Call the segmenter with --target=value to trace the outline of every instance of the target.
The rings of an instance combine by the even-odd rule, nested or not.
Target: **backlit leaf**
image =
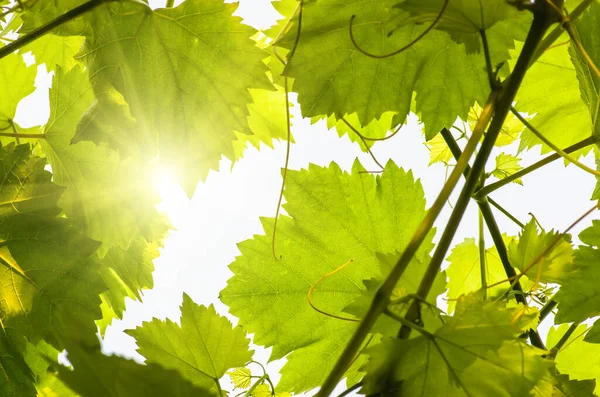
[[[221,293],[221,299],[249,332],[254,334],[254,343],[273,347],[272,360],[288,355],[278,389],[293,392],[303,391],[318,386],[335,362],[342,346],[354,332],[355,324],[326,316],[312,309],[307,300],[308,291],[315,282],[353,258],[351,263],[337,273],[321,281],[312,294],[313,303],[321,310],[335,315],[350,316],[340,312],[359,296],[364,288],[363,280],[379,276],[378,252],[402,251],[425,213],[425,202],[422,188],[419,182],[415,182],[411,172],[406,172],[390,162],[381,176],[362,173],[363,167],[356,163],[351,174],[344,172],[333,162],[327,169],[312,165],[306,170],[288,172],[285,195],[287,216],[280,217],[277,231],[275,250],[282,260],[275,260],[272,251],[273,219],[263,219],[264,234],[239,244],[241,255],[229,267],[235,274]],[[415,271],[422,271],[421,264],[427,261],[427,251],[422,250],[413,264]]]
[[[246,389],[246,388],[250,387],[252,379],[251,377],[252,375],[250,369],[244,367],[240,368],[236,368],[226,373],[230,376],[232,382],[236,388]]]
[[[245,331],[238,327],[233,328],[229,320],[218,315],[213,306],[206,307],[195,304],[188,295],[184,294],[183,303],[181,307],[181,326],[169,320],[161,321],[156,319],[151,322],[147,322],[133,330],[128,330],[127,333],[135,338],[139,347],[138,351],[146,358],[148,363],[155,363],[169,369],[177,370],[186,379],[198,386],[209,389],[215,386],[215,382],[223,376],[228,369],[245,365],[252,357],[252,352],[248,347],[249,343]]]
[[[380,393],[386,396],[399,395],[424,396],[526,396],[553,365],[542,357],[545,352],[527,345],[515,337],[521,330],[523,318],[518,319],[519,309],[504,309],[501,303],[478,302],[478,296],[460,298],[454,317],[447,318],[446,324],[430,335],[421,335],[409,340],[391,338],[368,350],[371,358],[364,368],[367,372],[361,392],[365,394]]]
[[[411,24],[398,29],[388,38],[388,34],[396,25],[392,9],[397,0],[346,1],[342,8],[336,0],[304,2],[301,36],[295,54],[286,67],[285,75],[294,78],[293,90],[297,93],[303,116],[307,117],[336,115],[337,119],[347,114],[356,113],[360,125],[366,126],[374,119],[378,119],[386,112],[395,112],[399,120],[404,120],[410,109],[413,93],[416,92],[416,109],[425,125],[427,139],[433,138],[442,127],[451,127],[458,116],[465,121],[469,109],[476,100],[482,103],[486,101],[489,85],[482,57],[466,54],[464,47],[454,42],[446,33],[434,30],[408,50],[386,59],[374,59],[360,53],[349,39],[348,28],[352,15],[356,15],[353,32],[358,45],[376,54],[384,54],[406,45],[424,30],[424,26]],[[285,35],[275,44],[289,49],[293,46],[297,22],[294,22]]]
[[[195,386],[183,378],[177,371],[166,369],[154,363],[144,365],[116,356],[105,356],[97,350],[91,348],[75,346],[70,346],[68,350],[68,359],[72,363],[74,370],[62,366],[58,367],[59,378],[72,389],[83,396],[96,397],[146,397],[150,396],[195,397],[206,397],[213,396],[206,389]]]
[[[520,159],[518,157],[508,154],[504,153],[500,153],[496,158],[496,163],[495,168],[492,172],[492,175],[500,180],[504,179],[519,171],[523,168],[519,163]],[[522,185],[522,180],[519,178],[512,182]]]
[[[515,240],[508,245],[508,254],[511,265],[521,271],[525,271],[529,279],[549,283],[561,283],[571,278],[576,268],[573,264],[573,251],[570,240],[570,236],[561,237],[558,244],[551,250],[542,257],[541,256],[556,239],[557,232],[553,230],[549,232],[542,231],[538,231],[536,223],[532,218],[521,232],[518,240]],[[531,266],[536,260],[536,265]]]
[[[265,73],[266,67],[262,60],[268,54],[257,47],[250,38],[256,30],[240,23],[240,18],[232,16],[237,4],[225,4],[219,0],[187,0],[177,7],[153,10],[140,2],[114,2],[94,14],[93,34],[87,35],[82,55],[89,70],[97,101],[91,106],[79,125],[73,141],[90,140],[97,143],[104,142],[128,155],[140,153],[144,159],[159,156],[161,164],[173,171],[190,197],[193,193],[199,179],[204,179],[210,169],[217,169],[221,156],[234,157],[235,132],[251,134],[247,119],[252,98],[249,89],[273,89]]]
[[[585,245],[579,247],[574,253],[573,260],[575,271],[561,281],[561,288],[555,296],[554,299],[559,302],[558,311],[554,322],[559,323],[577,321],[582,321],[590,317],[600,315],[600,267],[597,265],[600,260],[600,239],[598,239],[600,227],[600,221],[594,220],[593,225],[580,233],[579,238]]]

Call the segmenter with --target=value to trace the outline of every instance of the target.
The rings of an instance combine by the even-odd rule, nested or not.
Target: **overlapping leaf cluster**
[[[152,267],[170,225],[156,207],[160,199],[153,182],[159,167],[169,169],[190,196],[211,169],[217,170],[221,158],[239,159],[248,144],[273,146],[274,139],[290,139],[287,89],[296,94],[301,115],[326,124],[369,150],[403,124],[412,111],[421,120],[432,163],[459,164],[460,144],[478,130],[495,94],[506,89],[514,71],[534,14],[548,3],[495,0],[362,0],[276,1],[273,5],[283,17],[262,35],[234,15],[237,5],[216,0],[184,0],[179,6],[151,9],[145,1],[26,0],[1,2],[3,51],[0,63],[0,354],[1,396],[225,396],[221,379],[227,372],[248,397],[287,396],[325,385],[347,345],[352,345],[358,323],[378,309],[373,325],[339,375],[361,393],[389,395],[506,396],[591,396],[600,371],[591,359],[600,340],[600,326],[577,325],[600,314],[600,221],[595,221],[578,236],[583,245],[574,247],[570,235],[544,230],[532,219],[517,236],[502,235],[484,214],[495,244],[485,246],[484,232],[453,247],[445,271],[435,266],[435,228],[421,229],[428,211],[421,182],[390,160],[376,176],[356,161],[348,173],[334,163],[286,173],[284,216],[262,219],[264,233],[239,244],[240,254],[229,267],[234,274],[219,297],[239,320],[237,328],[210,306],[199,306],[184,294],[179,323],[155,319],[127,332],[135,338],[146,365],[101,353],[97,331],[103,334],[113,319],[124,316],[125,298],[141,300],[145,289],[153,288]],[[579,143],[575,158],[589,150],[597,135],[600,50],[600,4],[592,1],[567,2],[589,8],[561,26],[569,27],[552,46],[550,32],[537,50],[514,99],[517,114],[505,117],[493,146],[504,146],[479,179],[478,190],[526,181],[519,153],[541,143],[533,127],[561,149]],[[34,64],[54,73],[49,96],[50,116],[44,125],[23,128],[15,119],[20,101],[34,91],[36,72]],[[250,368],[252,357],[247,332],[258,345],[272,347],[272,359],[287,358],[276,387],[265,370],[257,377]],[[382,306],[382,288],[420,232],[424,237]],[[556,323],[574,323],[551,330],[546,343],[535,339],[538,323],[556,307]],[[39,30],[82,6],[91,10],[67,20],[39,38]],[[66,348],[72,369],[58,363],[58,354]],[[533,125],[527,130],[519,119],[522,113]],[[478,195],[482,215],[489,201]],[[409,339],[400,327],[413,329]]]

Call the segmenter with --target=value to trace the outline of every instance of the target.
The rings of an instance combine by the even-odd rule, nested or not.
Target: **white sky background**
[[[262,232],[259,216],[274,216],[281,182],[280,169],[284,163],[285,143],[277,142],[274,150],[263,146],[260,151],[250,147],[245,153],[244,158],[232,167],[228,160],[221,161],[220,172],[210,172],[206,182],[199,184],[193,198],[189,200],[181,189],[164,176],[159,180],[163,202],[159,208],[168,213],[175,228],[166,240],[160,258],[155,260],[154,289],[143,293],[143,303],[128,301],[124,319],[107,328],[103,351],[139,359],[134,340],[123,332],[153,318],[179,320],[179,309],[184,291],[198,304],[215,304],[217,311],[224,316],[228,308],[219,302],[218,295],[232,274],[227,267],[239,253],[235,244]],[[592,176],[571,165],[565,168],[563,161],[557,161],[523,178],[524,188],[512,183],[490,195],[523,222],[529,221],[528,212],[532,211],[544,228],[563,230],[593,204],[590,199],[596,181]],[[290,169],[306,168],[309,163],[325,166],[334,161],[348,171],[357,156],[368,169],[378,169],[370,157],[346,137],[340,139],[335,131],[328,131],[323,122],[312,125],[298,116],[299,106],[294,106],[293,132],[296,143],[291,148]],[[429,154],[419,127],[414,121],[391,140],[375,144],[373,151],[383,165],[391,157],[399,166],[412,169],[416,178],[420,178],[425,190],[428,206],[432,204],[444,181],[445,169],[440,163],[429,167]],[[51,81],[47,74],[40,72],[36,83],[38,90],[20,104],[16,120],[24,127],[46,123],[49,111],[47,89]],[[278,16],[266,0],[243,0],[237,14],[256,27],[266,26]],[[476,205],[471,203],[453,243],[478,235]],[[520,229],[502,214],[496,214],[502,232],[516,235]],[[530,153],[521,154],[523,167],[532,163],[540,156],[538,147]],[[448,206],[437,221],[438,231],[446,222],[450,210]],[[573,232],[574,237],[591,223],[592,216],[580,224]],[[254,358],[264,363],[268,360],[268,351],[260,350]],[[162,6],[166,0],[149,0],[153,6]],[[269,373],[277,381],[277,363]],[[504,152],[515,153],[515,146],[501,148]],[[585,162],[593,166],[593,159],[588,155]],[[492,243],[488,235],[488,247]],[[451,201],[456,201],[456,192]]]

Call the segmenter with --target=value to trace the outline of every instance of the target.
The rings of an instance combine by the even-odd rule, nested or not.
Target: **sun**
[[[190,201],[183,189],[179,184],[173,173],[164,168],[159,168],[155,174],[155,185],[162,201],[155,207],[160,211],[166,214],[174,225],[175,226],[185,219],[186,214]]]

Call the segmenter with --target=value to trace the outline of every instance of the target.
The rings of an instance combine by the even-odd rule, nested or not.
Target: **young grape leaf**
[[[70,388],[83,396],[96,397],[146,397],[150,396],[195,397],[209,397],[213,396],[208,390],[194,385],[184,378],[176,371],[164,368],[154,363],[144,365],[116,356],[106,356],[100,353],[99,349],[72,345],[68,349],[68,358],[75,370],[62,366],[58,366],[58,377]]]
[[[585,324],[579,325],[560,350],[555,358],[556,368],[560,373],[568,375],[571,380],[586,381],[588,390],[592,381],[585,380],[595,379],[596,387],[594,396],[599,392],[598,381],[600,377],[600,364],[597,359],[600,355],[600,345],[586,342],[583,337],[587,329]],[[547,344],[548,348],[552,348],[560,339],[565,333],[569,327],[566,323],[556,328],[550,328],[547,338]],[[583,382],[579,382],[583,387]],[[589,393],[583,396],[590,395]]]
[[[495,142],[495,146],[504,146],[512,143],[517,140],[525,128],[522,122],[511,113],[509,113],[506,118],[499,134]],[[467,121],[472,132],[479,120],[482,110],[483,110],[479,104],[475,103],[469,112]]]
[[[245,365],[252,357],[252,352],[249,348],[249,341],[246,337],[246,332],[239,327],[233,328],[231,323],[227,318],[219,316],[212,305],[208,307],[195,304],[188,295],[184,294],[181,309],[181,326],[169,320],[163,321],[155,319],[151,322],[147,322],[133,330],[125,331],[130,335],[134,337],[139,348],[138,352],[146,358],[148,363],[156,363],[166,368],[176,370],[186,379],[198,386],[208,389],[215,387],[215,383],[223,376],[228,369]]]
[[[405,0],[394,6],[410,13],[411,19],[420,23],[428,24],[432,23],[444,7],[444,3],[447,2],[443,13],[437,22],[435,28],[449,33],[456,42],[465,44],[468,52],[481,51],[481,40],[480,31],[488,30],[501,21],[519,18],[522,13],[518,11],[516,7],[503,0]]]
[[[244,367],[240,368],[236,368],[230,371],[225,372],[229,375],[234,386],[236,388],[246,389],[250,387],[252,379],[252,375],[250,369]]]
[[[363,381],[362,394],[382,393],[386,395],[432,396],[526,396],[546,374],[553,363],[543,358],[545,352],[527,345],[516,337],[522,330],[525,323],[530,320],[520,316],[520,309],[505,309],[502,303],[484,302],[477,295],[460,297],[454,317],[448,317],[445,324],[432,334],[421,335],[409,340],[390,338],[367,350],[371,357],[364,369],[367,373]]]
[[[462,295],[468,294],[481,289],[481,281],[480,260],[478,247],[474,238],[467,238],[463,242],[455,245],[447,259],[450,264],[446,271],[448,278],[448,310],[453,312],[457,299]],[[507,277],[495,246],[485,249],[486,280],[487,284],[491,285],[507,279]],[[508,287],[508,282],[486,289],[488,296],[495,296],[499,294],[505,293]],[[514,238],[504,236],[505,243],[508,244]]]
[[[582,101],[575,70],[566,45],[558,45],[545,51],[538,61],[531,65],[516,96],[516,110],[534,115],[530,123],[548,139],[561,148],[565,148],[590,136],[592,132],[592,127],[588,110]],[[542,145],[542,153],[550,152],[551,148],[542,143],[531,131],[525,128],[518,147],[520,151],[531,148],[538,144]],[[588,148],[575,153],[576,156],[587,153]],[[558,40],[569,40],[567,35]]]
[[[441,162],[447,164],[453,157],[452,153],[446,143],[442,136],[438,134],[432,139],[425,143],[430,152],[430,160],[429,165],[436,164],[434,163]]]
[[[600,233],[600,221],[594,220],[592,226],[586,229],[580,233],[579,238],[585,245],[581,246],[574,252],[573,261],[574,272],[561,280],[561,287],[554,299],[559,302],[558,311],[554,322],[559,323],[581,321],[594,316],[600,315],[600,267],[597,265],[600,260]]]
[[[495,158],[496,164],[495,168],[491,174],[500,180],[504,179],[508,177],[521,170],[523,167],[519,165],[519,161],[522,160],[517,157],[509,154],[501,153]],[[519,178],[512,182],[522,185],[522,180]]]
[[[161,239],[167,228],[166,220],[154,207],[161,201],[155,186],[152,169],[144,167],[133,158],[122,160],[117,153],[103,146],[87,142],[71,144],[70,140],[75,132],[78,118],[93,101],[93,94],[86,74],[78,66],[65,73],[61,68],[57,68],[50,93],[51,114],[48,123],[45,127],[46,139],[39,142],[53,169],[55,182],[67,188],[59,204],[67,216],[83,229],[88,236],[104,243],[99,256],[104,256],[113,245],[127,250],[132,241],[140,235],[151,242]]]
[[[484,104],[489,90],[489,82],[486,75],[483,57],[478,54],[467,55],[463,46],[452,41],[446,33],[434,30],[429,33],[409,50],[385,59],[373,59],[359,52],[350,39],[348,29],[351,17],[356,15],[353,25],[353,35],[358,45],[377,54],[384,54],[406,45],[423,32],[425,26],[407,25],[397,30],[388,38],[388,34],[393,28],[392,7],[397,0],[346,1],[342,8],[336,0],[304,2],[302,17],[302,29],[295,54],[289,61],[284,74],[294,78],[293,90],[297,93],[303,115],[307,117],[336,115],[337,119],[347,114],[356,113],[360,124],[364,126],[389,111],[396,113],[399,120],[404,120],[410,109],[413,92],[416,92],[416,109],[425,125],[426,139],[432,139],[442,127],[451,127],[458,116],[465,121],[469,109],[476,100]],[[290,49],[294,46],[298,22],[296,17],[293,24],[275,45]]]
[[[281,260],[273,258],[272,245],[273,219],[262,219],[265,233],[238,245],[242,254],[229,267],[235,273],[219,296],[249,332],[254,333],[254,343],[273,347],[272,360],[287,356],[278,390],[297,392],[314,388],[323,381],[323,375],[331,370],[343,345],[348,341],[355,329],[354,323],[333,318],[315,311],[307,301],[309,289],[324,276],[353,259],[345,268],[321,281],[311,294],[314,305],[327,313],[348,317],[340,312],[359,296],[363,288],[363,280],[378,276],[379,262],[376,253],[402,251],[425,214],[425,202],[423,190],[419,182],[415,182],[411,172],[406,172],[390,162],[381,176],[360,172],[365,169],[356,162],[350,175],[333,163],[326,169],[311,164],[308,170],[288,172],[285,195],[287,216],[281,216],[278,223],[274,252]],[[415,260],[425,262],[427,251],[422,249]]]
[[[544,230],[538,231],[536,223],[532,218],[521,232],[518,239],[511,242],[508,246],[508,254],[511,265],[522,272],[525,271],[529,279],[549,283],[557,283],[561,284],[566,280],[571,278],[576,269],[573,263],[573,251],[570,240],[570,236],[563,237],[557,245],[532,267],[526,270],[533,262],[537,260],[544,251],[553,243],[556,238],[557,233],[553,230],[546,233]]]
[[[98,266],[91,259],[99,244],[74,230],[67,219],[55,217],[61,212],[56,204],[63,189],[51,183],[51,174],[44,170],[45,160],[30,155],[28,144],[16,146],[11,144],[0,149],[0,244],[0,261],[3,265],[0,277],[4,281],[0,287],[0,310],[3,314],[2,327],[26,336],[30,342],[36,343],[43,338],[58,348],[63,346],[63,339],[73,334],[95,339],[96,329],[94,320],[100,317],[99,295],[105,288],[98,274]]]
[[[144,159],[160,156],[160,162],[175,173],[187,193],[191,196],[199,179],[204,179],[210,169],[217,169],[221,156],[234,157],[235,132],[251,134],[247,119],[252,98],[249,89],[274,89],[266,74],[267,67],[262,61],[268,54],[257,47],[250,38],[257,31],[240,23],[242,18],[231,16],[238,6],[217,0],[187,0],[177,7],[153,10],[140,2],[114,2],[94,14],[93,32],[87,36],[82,56],[89,71],[97,100],[83,117],[73,141],[90,140],[97,143],[106,142],[123,153],[133,154],[140,153]]]

